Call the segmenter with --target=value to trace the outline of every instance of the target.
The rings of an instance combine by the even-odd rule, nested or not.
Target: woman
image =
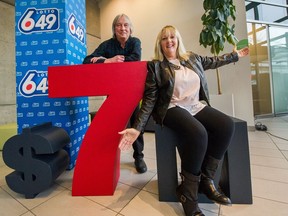
[[[218,191],[214,184],[214,177],[220,161],[227,149],[234,132],[234,124],[231,118],[223,113],[211,107],[208,100],[208,92],[207,83],[203,70],[212,69],[234,62],[238,61],[239,57],[245,56],[249,53],[249,49],[235,50],[231,53],[218,57],[204,57],[191,52],[187,52],[184,47],[181,36],[177,29],[172,26],[165,26],[158,35],[155,46],[155,56],[153,61],[149,62],[144,94],[140,111],[132,127],[119,132],[122,136],[119,146],[121,150],[125,150],[129,148],[133,142],[144,129],[150,115],[152,115],[157,124],[164,125],[175,131],[181,138],[180,149],[182,182],[177,188],[176,193],[184,209],[186,215],[200,216],[204,215],[198,207],[198,191],[205,194],[208,198],[217,203],[225,205],[231,205],[231,200],[222,193]]]

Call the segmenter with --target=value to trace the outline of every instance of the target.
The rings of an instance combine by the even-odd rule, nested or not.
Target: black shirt
[[[104,57],[97,60],[95,63],[102,63],[106,60],[103,58],[111,58],[117,55],[124,55],[125,57],[125,62],[134,61],[140,61],[141,59],[141,42],[138,38],[130,36],[127,41],[124,48],[122,48],[119,42],[116,38],[112,38],[101,43],[95,50],[91,55],[86,56],[84,60],[83,61],[84,64],[88,64],[91,63],[91,59],[94,57]]]

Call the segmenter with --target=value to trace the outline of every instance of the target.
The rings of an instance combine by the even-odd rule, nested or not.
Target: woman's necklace
[[[177,59],[172,59],[174,60],[169,60],[169,62],[170,62],[173,69],[177,70],[181,69],[181,65],[179,60]]]

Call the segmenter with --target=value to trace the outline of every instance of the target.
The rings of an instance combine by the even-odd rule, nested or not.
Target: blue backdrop
[[[64,148],[68,151],[70,158],[69,170],[74,167],[79,149],[89,123],[88,97],[74,98],[64,98],[56,99],[48,98],[49,85],[47,76],[48,66],[55,66],[81,64],[86,54],[86,15],[85,0],[50,0],[18,1],[15,1],[15,29],[16,51],[16,84],[17,106],[17,115],[18,133],[21,133],[23,128],[51,121],[53,125],[64,128],[70,136],[72,142]]]

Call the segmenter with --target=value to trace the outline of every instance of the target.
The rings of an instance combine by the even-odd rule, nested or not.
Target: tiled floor
[[[13,171],[5,165],[2,158],[2,151],[0,158],[0,216],[30,216],[34,215],[41,216],[97,216],[167,216],[184,215],[180,203],[159,202],[157,193],[157,180],[154,139],[154,133],[145,133],[145,158],[149,169],[147,173],[143,174],[138,174],[134,171],[132,156],[132,152],[124,152],[121,156],[121,173],[119,183],[113,196],[75,197],[71,197],[71,192],[73,171],[67,171],[60,176],[51,188],[41,193],[33,199],[25,199],[22,194],[17,194],[8,187],[5,180],[5,176]],[[265,216],[267,215],[284,216],[288,215],[288,123],[288,116],[283,117],[261,119],[260,121],[268,127],[268,133],[257,131],[249,131],[249,136],[253,200],[253,205],[237,205],[235,204],[230,207],[221,206],[214,204],[199,204],[206,216],[214,216],[218,215],[225,216]]]

